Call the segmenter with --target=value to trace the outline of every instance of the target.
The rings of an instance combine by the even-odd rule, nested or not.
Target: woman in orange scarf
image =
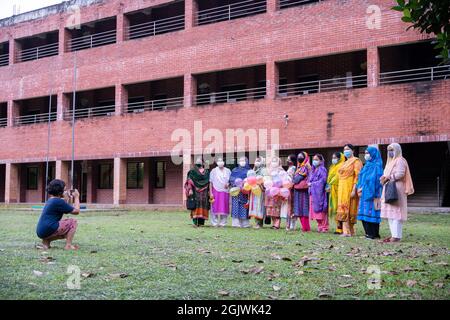
[[[354,228],[358,211],[359,198],[357,194],[356,185],[358,181],[358,176],[363,166],[361,160],[353,155],[354,147],[350,144],[344,145],[344,155],[347,159],[338,170],[339,185],[338,188],[338,196],[337,221],[342,222],[343,231],[342,236],[349,237],[353,236],[355,233]]]

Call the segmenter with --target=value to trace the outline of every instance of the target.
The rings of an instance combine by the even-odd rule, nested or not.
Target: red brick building
[[[301,150],[324,153],[327,158],[346,143],[358,146],[362,155],[365,145],[378,143],[383,151],[393,140],[402,144],[405,157],[409,160],[417,192],[412,201],[419,205],[445,205],[449,203],[450,71],[449,65],[440,65],[430,43],[431,37],[407,29],[399,13],[390,10],[394,0],[201,0],[167,1],[72,0],[61,4],[0,20],[0,203],[41,203],[45,197],[46,162],[48,154],[50,176],[68,180],[72,150],[72,106],[75,105],[75,158],[74,185],[81,190],[83,203],[182,205],[182,184],[188,165],[174,165],[169,157],[175,143],[170,138],[174,129],[184,128],[193,132],[194,120],[202,120],[203,130],[216,129],[260,128],[279,130],[280,154],[285,155]],[[70,28],[68,22],[80,24],[80,28]]]

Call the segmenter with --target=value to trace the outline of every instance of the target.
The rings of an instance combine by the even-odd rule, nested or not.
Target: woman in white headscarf
[[[408,164],[405,158],[403,158],[401,146],[397,143],[392,143],[387,147],[388,154],[386,166],[380,181],[383,186],[383,190],[381,200],[381,217],[387,219],[388,219],[391,233],[391,237],[386,238],[383,242],[397,242],[401,240],[402,236],[402,228],[403,224],[407,219],[407,196],[413,194],[414,192],[413,184]],[[398,200],[392,203],[385,203],[385,193],[386,185],[388,181],[395,182],[398,196]]]
[[[210,175],[210,179],[211,193],[214,199],[211,209],[211,222],[212,226],[217,227],[225,227],[229,213],[229,191],[228,191],[230,175],[231,175],[231,170],[226,167],[223,158],[219,157],[216,161],[217,166],[211,171]]]

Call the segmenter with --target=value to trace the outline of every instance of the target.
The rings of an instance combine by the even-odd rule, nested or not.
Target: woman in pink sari
[[[211,193],[214,199],[211,209],[211,222],[212,226],[217,227],[225,227],[229,213],[229,194],[228,190],[231,171],[230,169],[226,168],[223,159],[219,157],[216,161],[217,167],[213,169],[210,174],[210,181]]]

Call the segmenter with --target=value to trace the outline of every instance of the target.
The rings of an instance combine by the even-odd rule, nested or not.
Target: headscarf
[[[254,167],[253,171],[254,170],[256,174],[257,175],[263,176],[267,175],[267,171],[266,167],[265,158],[263,157],[259,157],[256,159],[259,159],[261,163],[259,167]]]
[[[238,178],[242,179],[243,181],[246,177],[247,179],[247,171],[251,169],[249,163],[248,159],[246,156],[245,159],[246,163],[244,167],[239,166],[239,165],[232,170],[230,177],[230,183],[232,186],[236,186],[235,184],[235,180]]]
[[[311,170],[310,160],[309,157],[308,153],[303,151],[298,154],[297,157],[302,154],[304,157],[304,159],[302,163],[297,163],[297,168],[295,174],[299,174],[305,177],[308,175]]]
[[[404,161],[406,167],[405,178],[405,192],[408,196],[414,193],[414,189],[411,175],[408,164],[405,158],[403,158],[402,154],[402,150],[400,144],[396,143],[393,143],[388,146],[388,148],[391,147],[394,149],[394,157],[392,158],[388,156],[386,166],[384,170],[383,175],[386,177],[390,177],[391,174],[395,166],[398,161]]]
[[[281,159],[278,157],[274,157],[271,159],[271,163],[269,168],[269,172],[272,176],[272,173],[278,173],[284,170],[281,164]],[[272,163],[275,159],[276,160],[278,164],[275,168],[274,166],[273,168]]]
[[[340,155],[338,162],[335,164],[331,164],[328,171],[328,176],[327,183],[330,185],[332,185],[336,182],[334,181],[339,181],[335,178],[337,177],[337,173],[340,167],[341,167],[345,160],[345,155],[344,157],[343,153],[339,153]]]
[[[371,200],[375,198],[379,198],[381,195],[381,184],[379,180],[383,173],[383,164],[380,152],[376,147],[370,146],[367,149],[371,157],[369,161],[368,159],[359,174],[357,188],[362,188],[362,200],[365,201]]]
[[[205,168],[203,174],[200,172],[198,167],[196,166],[195,166],[188,172],[187,179],[191,181],[197,189],[202,189],[207,186],[208,186],[210,179],[210,174],[209,170]]]

